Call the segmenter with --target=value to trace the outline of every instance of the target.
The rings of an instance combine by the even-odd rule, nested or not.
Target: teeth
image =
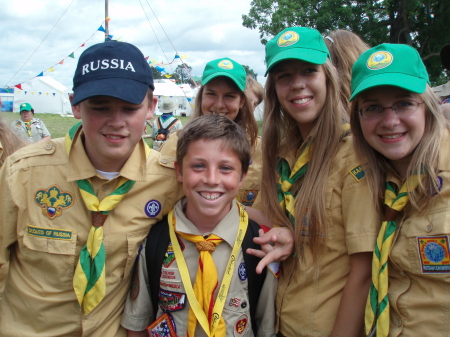
[[[302,98],[304,99],[297,100],[293,100],[293,103],[296,104],[302,104],[307,102],[313,99],[311,98]]]
[[[118,136],[114,136],[108,135],[105,137],[113,139],[119,139],[123,137]]]
[[[206,199],[211,200],[215,200],[219,198],[222,194],[220,193],[212,193],[214,192],[209,193],[205,192],[201,192],[200,195]]]
[[[394,135],[386,136],[388,135],[382,136],[382,138],[389,139],[394,139],[398,138],[402,136],[402,134],[397,134],[399,135]]]

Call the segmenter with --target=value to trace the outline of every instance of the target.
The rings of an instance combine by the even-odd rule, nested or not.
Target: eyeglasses
[[[425,102],[418,102],[414,100],[407,100],[409,101],[404,101],[397,103],[390,107],[383,107],[380,105],[370,105],[362,108],[356,111],[360,117],[366,120],[372,120],[377,119],[381,117],[385,109],[392,109],[395,114],[399,117],[407,116],[415,112],[419,106]]]

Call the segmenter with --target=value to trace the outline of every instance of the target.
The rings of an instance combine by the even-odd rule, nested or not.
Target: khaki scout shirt
[[[247,206],[252,206],[261,188],[262,160],[262,142],[260,136],[256,140],[256,144],[253,150],[251,159],[247,174],[242,186],[241,187],[236,198],[238,201]],[[174,168],[174,163],[176,160],[176,153],[178,137],[178,133],[173,131],[169,136],[167,141],[160,148],[161,156],[160,161],[161,165]]]
[[[360,168],[362,162],[355,155],[352,142],[353,138],[350,134],[343,140],[334,161],[330,174],[325,197],[326,201],[328,225],[328,236],[326,242],[326,250],[318,266],[313,265],[310,251],[307,246],[305,250],[307,265],[303,270],[298,266],[296,257],[292,256],[282,263],[282,269],[279,281],[277,296],[277,330],[286,336],[308,336],[321,337],[330,336],[336,318],[343,289],[350,271],[350,254],[373,251],[380,224],[379,216],[375,210],[374,203]],[[286,158],[292,168],[297,158],[291,156]],[[259,197],[255,206],[261,208]]]
[[[226,326],[226,336],[253,336],[249,306],[248,287],[242,248],[237,257],[235,269],[223,311],[223,316]],[[154,314],[148,287],[148,275],[144,247],[141,251],[139,262],[139,276],[140,290],[137,298],[133,300],[128,296],[122,321],[123,326],[134,331],[141,331],[151,324]],[[177,304],[175,310],[179,310],[170,312],[175,322],[177,336],[186,336],[189,310],[190,306],[181,279],[175,258],[167,267],[162,266],[160,285],[161,290],[168,293],[176,292],[186,304],[185,305]],[[239,213],[236,203],[233,202],[232,209],[216,227],[212,233],[221,237],[225,240],[218,245],[212,254],[217,271],[220,284],[237,235],[239,220]],[[256,321],[258,325],[258,336],[274,336],[276,282],[274,275],[268,270],[258,303],[256,314]],[[192,284],[194,284],[198,266],[199,253],[195,244],[180,237],[185,247],[183,251]],[[186,218],[183,212],[183,206],[186,201],[185,197],[175,206],[176,230],[185,233],[200,234],[195,225]],[[195,337],[207,336],[198,322]],[[156,318],[164,314],[159,307]]]
[[[24,122],[20,119],[16,120],[12,123],[12,128],[21,139],[27,142],[37,142],[42,139],[46,137],[51,135],[42,120],[35,118],[33,118],[31,122],[31,138],[28,134],[27,129]]]
[[[173,171],[160,166],[157,162],[158,152],[151,150],[149,157],[145,157],[144,142],[140,141],[116,178],[109,181],[99,174],[91,164],[85,152],[80,137],[74,140],[69,159],[64,148],[64,138],[29,145],[16,152],[7,159],[0,173],[0,267],[9,262],[9,269],[0,309],[0,336],[89,336],[102,337],[125,336],[126,332],[120,325],[121,317],[130,283],[130,273],[141,242],[147,235],[152,224],[160,220],[174,205],[183,193]],[[73,277],[80,251],[86,243],[91,226],[91,212],[86,209],[75,180],[90,178],[100,201],[115,189],[120,176],[137,181],[125,197],[109,215],[104,225],[104,242],[106,253],[106,296],[94,310],[87,316],[80,310],[73,287]]]
[[[399,229],[395,235],[393,246],[389,258],[388,271],[389,277],[390,327],[389,336],[448,336],[450,332],[450,229],[450,150],[449,145],[450,139],[448,132],[442,141],[440,150],[439,173],[441,188],[440,193],[433,198],[433,202],[422,215],[409,204],[397,218]],[[398,186],[402,185],[398,178],[390,175],[387,181],[394,181]]]

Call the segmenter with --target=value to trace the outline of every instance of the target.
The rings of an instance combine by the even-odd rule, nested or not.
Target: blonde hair
[[[2,166],[7,157],[22,147],[26,145],[20,138],[17,134],[13,132],[13,130],[5,124],[4,120],[0,116],[0,143],[3,148],[3,152],[0,158],[0,167]]]
[[[257,98],[257,102],[256,106],[260,104],[261,104],[264,99],[264,89],[262,85],[255,79],[250,75],[247,75],[246,81],[247,85],[246,84],[245,92],[254,92]]]
[[[324,240],[327,240],[327,224],[328,226],[325,197],[328,179],[336,155],[338,151],[343,121],[347,123],[347,116],[339,97],[339,85],[338,76],[330,60],[329,59],[322,65],[326,78],[326,100],[307,139],[302,138],[297,122],[287,113],[283,111],[275,90],[275,79],[276,65],[269,73],[266,84],[266,96],[265,101],[262,143],[263,148],[262,199],[262,209],[271,210],[266,214],[273,223],[292,227],[288,218],[278,202],[277,189],[278,176],[275,163],[279,160],[280,154],[286,155],[292,153],[299,155],[304,149],[307,143],[311,145],[312,155],[308,166],[308,170],[302,181],[302,185],[295,198],[295,214],[296,224],[294,230],[296,252],[301,264],[305,262],[304,244],[308,239],[314,264],[318,262],[325,248]],[[302,228],[305,221],[309,231],[309,238],[305,239],[302,235]],[[294,196],[296,185],[293,189]]]
[[[336,68],[341,81],[341,101],[348,113],[349,113],[350,105],[349,100],[351,93],[351,77],[352,67],[354,63],[362,53],[370,48],[360,37],[352,32],[345,30],[337,30],[331,32],[324,40],[329,50],[332,62]]]
[[[414,175],[425,174],[425,179],[420,181],[419,186],[409,194],[411,204],[421,212],[423,212],[433,196],[438,192],[438,169],[440,145],[445,129],[450,129],[437,102],[436,97],[431,88],[427,84],[425,92],[421,94],[421,98],[424,102],[425,106],[425,127],[423,136],[414,152],[408,167],[406,178]],[[367,160],[367,164],[365,168],[366,175],[377,209],[381,212],[383,204],[385,190],[386,174],[395,170],[390,160],[372,148],[364,138],[361,127],[358,114],[358,95],[353,101],[351,107],[351,126],[354,137],[355,148],[358,155]]]
[[[239,111],[234,121],[244,129],[249,137],[251,148],[254,149],[258,135],[258,126],[255,118],[253,114],[253,110],[251,106],[250,100],[245,92],[240,90],[232,80],[224,76],[219,76],[230,86],[231,86],[241,93],[241,97],[244,101],[243,107],[239,109]],[[191,115],[191,120],[203,115],[202,108],[202,97],[204,89],[204,86],[201,86],[196,96],[195,103],[194,111]]]

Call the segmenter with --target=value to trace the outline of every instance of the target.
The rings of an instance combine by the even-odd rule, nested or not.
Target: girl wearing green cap
[[[367,302],[365,320],[367,334],[374,336],[417,336],[446,335],[450,330],[449,314],[450,264],[449,238],[450,232],[450,151],[448,145],[450,141],[449,126],[445,120],[429,84],[426,69],[417,51],[408,45],[394,44],[382,44],[363,53],[352,68],[352,103],[351,126],[354,134],[356,151],[367,159],[366,174],[376,206],[383,219],[372,261],[372,284]]]
[[[266,44],[267,74],[263,138],[263,183],[260,195],[254,207],[262,209],[273,222],[293,229],[295,242],[295,253],[283,262],[277,294],[277,323],[279,336],[360,336],[363,330],[365,300],[370,286],[370,263],[377,232],[378,217],[371,200],[361,161],[355,156],[346,112],[340,100],[340,87],[337,73],[330,60],[328,50],[318,30],[301,27],[292,27],[284,30]]]

